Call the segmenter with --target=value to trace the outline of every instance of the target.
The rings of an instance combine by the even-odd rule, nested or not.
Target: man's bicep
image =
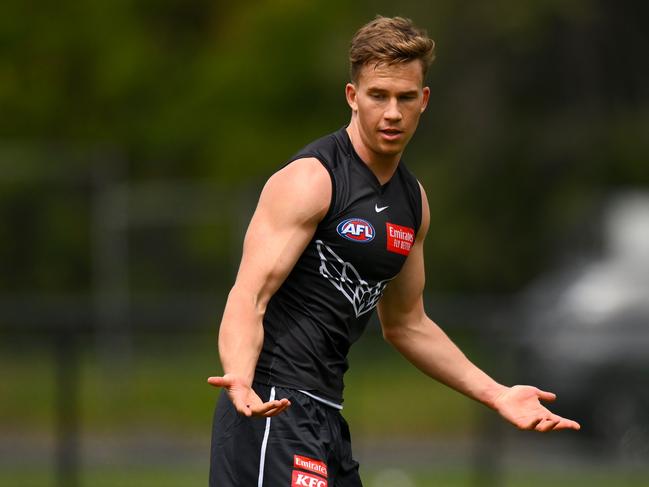
[[[393,328],[407,325],[419,319],[424,311],[423,306],[423,293],[425,278],[423,267],[423,241],[415,243],[405,263],[397,277],[389,283],[378,306],[378,313],[384,333]]]
[[[265,185],[245,236],[242,259],[237,277],[236,285],[244,287],[259,300],[266,302],[282,283],[313,236],[319,222],[326,213],[331,197],[331,181],[328,173],[319,161],[312,159],[303,159],[292,163],[272,176]]]

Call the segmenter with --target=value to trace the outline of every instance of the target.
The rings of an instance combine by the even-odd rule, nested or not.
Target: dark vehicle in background
[[[649,193],[635,192],[616,195],[605,208],[600,228],[601,250],[599,257],[589,258],[541,278],[524,295],[522,307],[526,323],[521,342],[521,379],[556,392],[559,397],[553,409],[558,413],[578,420],[583,425],[580,437],[592,441],[592,445],[603,452],[617,454],[621,458],[649,463]]]

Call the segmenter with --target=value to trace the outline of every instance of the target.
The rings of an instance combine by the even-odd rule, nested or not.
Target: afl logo
[[[344,238],[352,241],[364,243],[370,242],[374,239],[375,233],[374,227],[368,221],[357,218],[353,218],[342,221],[337,227],[337,233]]]

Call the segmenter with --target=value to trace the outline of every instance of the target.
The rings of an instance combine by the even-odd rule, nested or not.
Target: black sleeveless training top
[[[343,376],[348,367],[347,355],[351,345],[362,333],[388,282],[398,274],[410,250],[421,222],[421,192],[417,180],[401,161],[391,179],[383,186],[355,152],[346,130],[342,129],[315,141],[293,156],[288,163],[303,158],[317,158],[330,173],[332,184],[332,198],[328,212],[318,226],[312,239],[284,282],[268,303],[264,318],[264,343],[256,368],[255,380],[265,384],[302,390],[337,403],[342,403]]]

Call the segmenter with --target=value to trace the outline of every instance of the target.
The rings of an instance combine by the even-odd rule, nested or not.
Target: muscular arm
[[[385,339],[418,368],[431,377],[476,400],[496,410],[505,418],[521,429],[536,429],[540,431],[565,428],[580,428],[576,423],[553,414],[539,404],[539,399],[553,400],[554,395],[529,386],[507,387],[498,383],[471,362],[443,331],[439,326],[426,315],[423,303],[423,291],[425,282],[423,244],[429,225],[429,210],[426,196],[422,189],[422,224],[412,249],[400,273],[388,286],[378,306],[379,317]]]
[[[290,272],[313,235],[318,224],[327,212],[331,197],[331,180],[325,168],[315,159],[309,158],[295,161],[273,175],[265,185],[245,236],[242,258],[235,283],[228,296],[219,331],[219,353],[224,372],[224,377],[210,377],[207,382],[215,386],[226,387],[237,410],[243,414],[274,415],[289,405],[287,400],[264,403],[252,391],[251,386],[257,361],[263,344],[263,318],[268,302]]]

